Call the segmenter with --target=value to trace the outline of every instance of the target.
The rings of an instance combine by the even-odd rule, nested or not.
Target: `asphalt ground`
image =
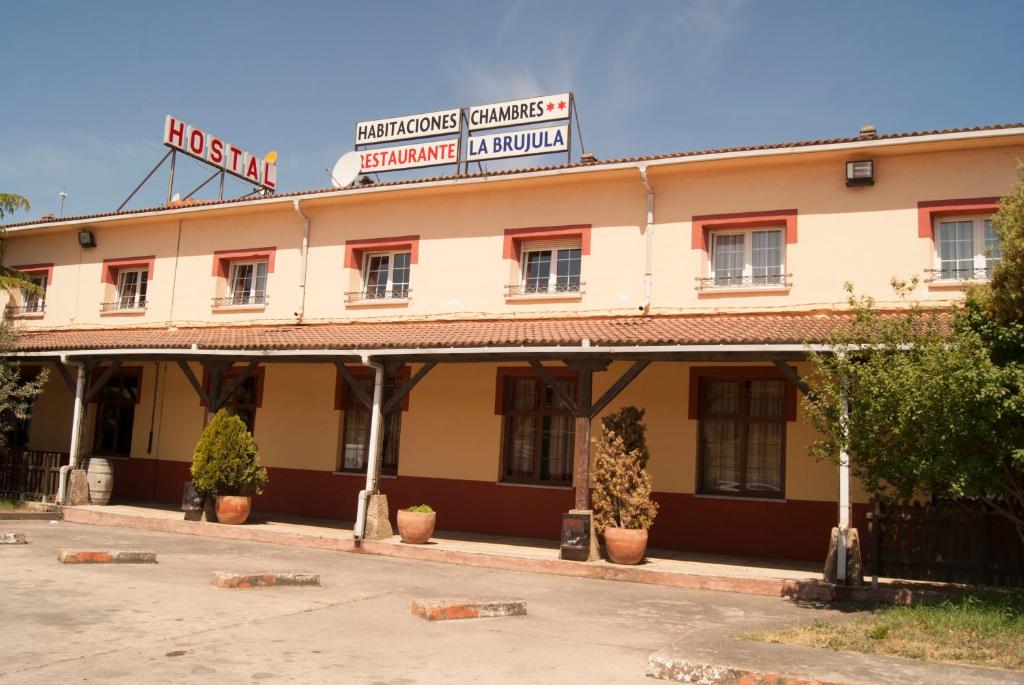
[[[0,532],[25,532],[29,545],[0,545],[0,683],[136,683],[143,679],[157,683],[363,683],[399,685],[422,683],[654,683],[644,675],[651,653],[677,653],[691,645],[740,656],[775,646],[732,639],[738,633],[844,615],[839,611],[760,596],[493,570],[402,559],[108,527],[33,521],[0,521]],[[413,599],[524,599],[528,616],[430,622],[411,616]],[[257,572],[309,572],[321,575],[321,588],[217,589],[211,582],[212,571]],[[158,564],[63,565],[57,562],[57,550],[63,548],[156,551]],[[830,651],[802,651],[801,669],[830,663]],[[904,672],[909,679],[943,677],[942,668]]]

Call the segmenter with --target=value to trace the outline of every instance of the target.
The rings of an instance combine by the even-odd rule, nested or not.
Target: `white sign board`
[[[472,131],[486,129],[517,126],[529,124],[567,119],[570,114],[571,96],[569,92],[559,94],[479,106],[473,106],[468,109],[468,130]]]
[[[568,150],[569,125],[563,125],[554,127],[536,128],[468,137],[468,161],[477,161],[562,152]]]
[[[356,146],[420,138],[431,137],[461,132],[461,110],[459,108],[415,115],[361,122],[357,122],[355,144]]]
[[[456,138],[437,141],[359,151],[360,159],[360,173],[373,173],[442,165],[455,164],[459,161],[459,146],[460,140]]]
[[[162,142],[167,146],[182,152],[244,180],[272,191],[276,190],[277,182],[276,164],[264,160],[217,137],[167,114]]]

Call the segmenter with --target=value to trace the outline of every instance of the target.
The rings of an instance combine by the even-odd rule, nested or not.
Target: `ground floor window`
[[[245,379],[228,398],[222,407],[229,413],[239,417],[247,427],[250,433],[254,433],[256,413],[258,407],[259,389],[260,378],[254,374]],[[232,376],[226,376],[223,381],[225,386],[233,382]]]
[[[779,379],[753,378],[701,378],[699,389],[699,491],[704,494],[711,494],[767,498],[782,498],[784,494],[785,437],[787,416],[786,381]]]
[[[574,417],[571,411],[539,377],[507,375],[503,379],[501,406],[504,417],[502,475],[503,481],[560,485],[572,484],[574,436]],[[576,393],[576,379],[563,377],[556,379],[571,397]]]
[[[131,451],[132,435],[136,406],[139,399],[141,377],[138,370],[126,369],[113,374],[98,395],[96,400],[96,417],[93,446],[93,452],[98,455],[115,456],[129,456]]]
[[[368,460],[371,411],[351,392],[345,392],[343,396],[342,408],[344,412],[342,432],[342,451],[339,470],[347,472],[366,472]],[[381,457],[381,473],[388,475],[397,475],[402,412],[404,407],[400,404],[382,417],[383,439]],[[407,378],[407,374],[400,374],[396,376],[389,376],[385,382],[383,395],[385,399],[392,396]],[[362,391],[370,398],[373,393],[373,376],[357,375],[354,379]]]

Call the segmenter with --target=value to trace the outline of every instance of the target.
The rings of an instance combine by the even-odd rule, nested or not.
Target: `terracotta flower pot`
[[[634,565],[639,563],[644,558],[648,537],[648,531],[643,529],[632,529],[612,527],[606,527],[604,533],[607,556],[611,562],[618,564]]]
[[[397,523],[402,543],[423,544],[429,540],[434,530],[436,519],[436,512],[413,512],[405,510],[399,510],[397,514]]]
[[[216,515],[219,523],[233,525],[239,525],[245,523],[251,511],[251,497],[247,496],[240,496],[218,495],[216,498]]]

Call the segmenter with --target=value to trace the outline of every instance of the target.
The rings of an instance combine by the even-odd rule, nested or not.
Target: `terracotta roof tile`
[[[19,351],[79,351],[116,348],[187,349],[194,345],[201,349],[250,350],[344,350],[377,349],[545,346],[580,346],[585,338],[592,346],[758,344],[798,344],[820,342],[852,320],[849,313],[830,311],[794,313],[708,314],[641,317],[569,318],[384,322],[360,322],[295,325],[170,328],[126,328],[55,330],[23,330],[16,343]]]
[[[342,190],[413,185],[428,182],[486,177],[513,176],[517,174],[585,167],[597,167],[608,165],[717,154],[766,150],[910,138],[934,135],[989,131],[1024,127],[1024,122],[1017,122],[970,127],[927,130],[876,135],[872,137],[854,136],[784,142],[747,146],[726,147],[618,158],[597,161],[490,171],[459,176],[438,176],[400,180],[370,184]],[[181,201],[179,205],[167,205],[129,210],[62,217],[44,217],[0,226],[8,228],[37,224],[67,222],[176,209],[185,203]],[[339,192],[339,188],[326,188],[304,190],[267,195],[270,198],[286,198]],[[251,201],[258,198],[246,196],[223,200],[188,200],[188,206],[212,206]]]

